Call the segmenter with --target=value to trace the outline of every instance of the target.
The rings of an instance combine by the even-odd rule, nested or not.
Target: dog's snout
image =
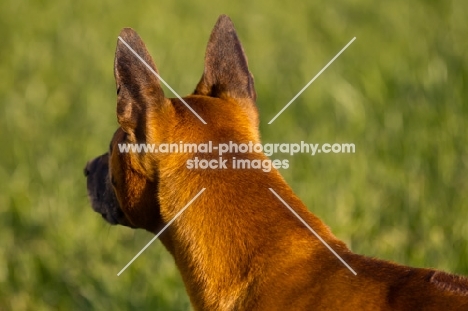
[[[96,169],[96,160],[100,158],[99,157],[95,159],[93,159],[88,161],[85,166],[83,172],[84,172],[84,176],[87,177]]]
[[[88,161],[84,168],[83,172],[85,177],[89,177],[88,176],[90,173],[89,166],[90,162]]]
[[[85,177],[89,177],[91,175],[96,175],[94,174],[103,175],[107,175],[107,167],[108,155],[107,153],[88,161],[85,166],[83,170],[83,173]]]

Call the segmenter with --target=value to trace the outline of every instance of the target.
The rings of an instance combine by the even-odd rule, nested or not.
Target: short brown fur
[[[166,99],[158,80],[119,39],[116,52],[115,73],[118,93],[117,114],[120,127],[115,133],[108,153],[89,162],[85,169],[92,206],[109,222],[147,230],[156,233],[176,215],[202,188],[207,188],[164,233],[160,238],[175,260],[195,310],[437,310],[468,310],[468,282],[466,278],[429,269],[412,268],[355,254],[333,235],[327,226],[309,211],[275,169],[268,173],[257,169],[242,170],[229,168],[214,170],[187,169],[186,161],[196,156],[207,159],[218,158],[217,154],[152,153],[140,154],[119,152],[118,143],[196,143],[259,142],[258,117],[253,79],[248,69],[246,57],[230,19],[223,15],[218,19],[208,44],[203,75],[193,94],[183,99],[207,124],[203,124],[179,99]],[[268,189],[274,189],[358,274],[352,274]],[[156,68],[143,42],[132,29],[124,29],[120,35],[156,72]],[[244,154],[231,155],[246,159],[268,159],[264,154]]]

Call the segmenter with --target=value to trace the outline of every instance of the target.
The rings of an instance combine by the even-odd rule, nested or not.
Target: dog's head
[[[145,229],[154,232],[158,230],[168,221],[169,217],[161,206],[159,192],[163,184],[165,193],[181,188],[184,182],[181,175],[174,173],[185,164],[186,155],[170,155],[148,152],[125,152],[121,149],[124,144],[152,144],[188,142],[197,143],[208,141],[229,141],[234,132],[237,140],[258,141],[258,115],[255,103],[256,96],[252,77],[248,69],[245,55],[232,23],[228,17],[223,15],[218,20],[214,28],[207,46],[204,73],[193,94],[185,97],[184,101],[166,98],[161,87],[157,69],[143,42],[135,31],[128,28],[121,31],[117,44],[114,71],[117,89],[117,118],[120,126],[112,138],[108,152],[89,162],[85,168],[88,192],[93,209],[110,223]],[[186,193],[188,198],[196,193]]]

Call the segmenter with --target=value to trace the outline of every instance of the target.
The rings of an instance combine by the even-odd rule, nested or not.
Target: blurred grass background
[[[466,128],[468,117],[468,23],[468,1],[403,1],[379,2],[364,0],[290,2],[278,1],[196,2],[168,1],[127,2],[123,1],[24,1],[2,0],[0,4],[0,227],[0,310],[190,310],[182,282],[170,256],[159,243],[154,243],[120,278],[115,275],[152,237],[149,233],[108,225],[89,207],[82,170],[87,160],[104,152],[116,126],[113,62],[116,39],[121,27],[134,27],[146,42],[162,76],[181,94],[190,94],[201,76],[205,46],[218,14],[226,13],[233,19],[249,60],[250,69],[255,76],[263,142],[351,142],[356,144],[356,154],[301,156],[289,157],[291,166],[283,174],[294,190],[319,217],[356,252],[422,267],[435,267],[462,274],[468,274],[468,136]],[[355,35],[358,39],[270,126],[268,121]]]

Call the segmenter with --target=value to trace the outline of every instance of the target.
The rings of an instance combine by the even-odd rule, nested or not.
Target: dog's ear
[[[253,77],[248,69],[247,59],[245,55],[241,44],[238,38],[232,22],[226,15],[221,15],[218,19],[211,34],[208,44],[205,57],[205,66],[203,75],[194,92],[195,95],[204,95],[213,97],[224,98],[249,99],[254,103],[256,99]]]
[[[149,120],[149,116],[157,107],[165,104],[165,99],[163,91],[156,75],[157,71],[156,67],[145,45],[137,33],[132,28],[125,28],[121,32],[118,38],[115,56],[114,69],[118,97],[117,104],[117,113],[118,121],[123,131],[130,135],[130,139],[134,141],[144,141]]]

